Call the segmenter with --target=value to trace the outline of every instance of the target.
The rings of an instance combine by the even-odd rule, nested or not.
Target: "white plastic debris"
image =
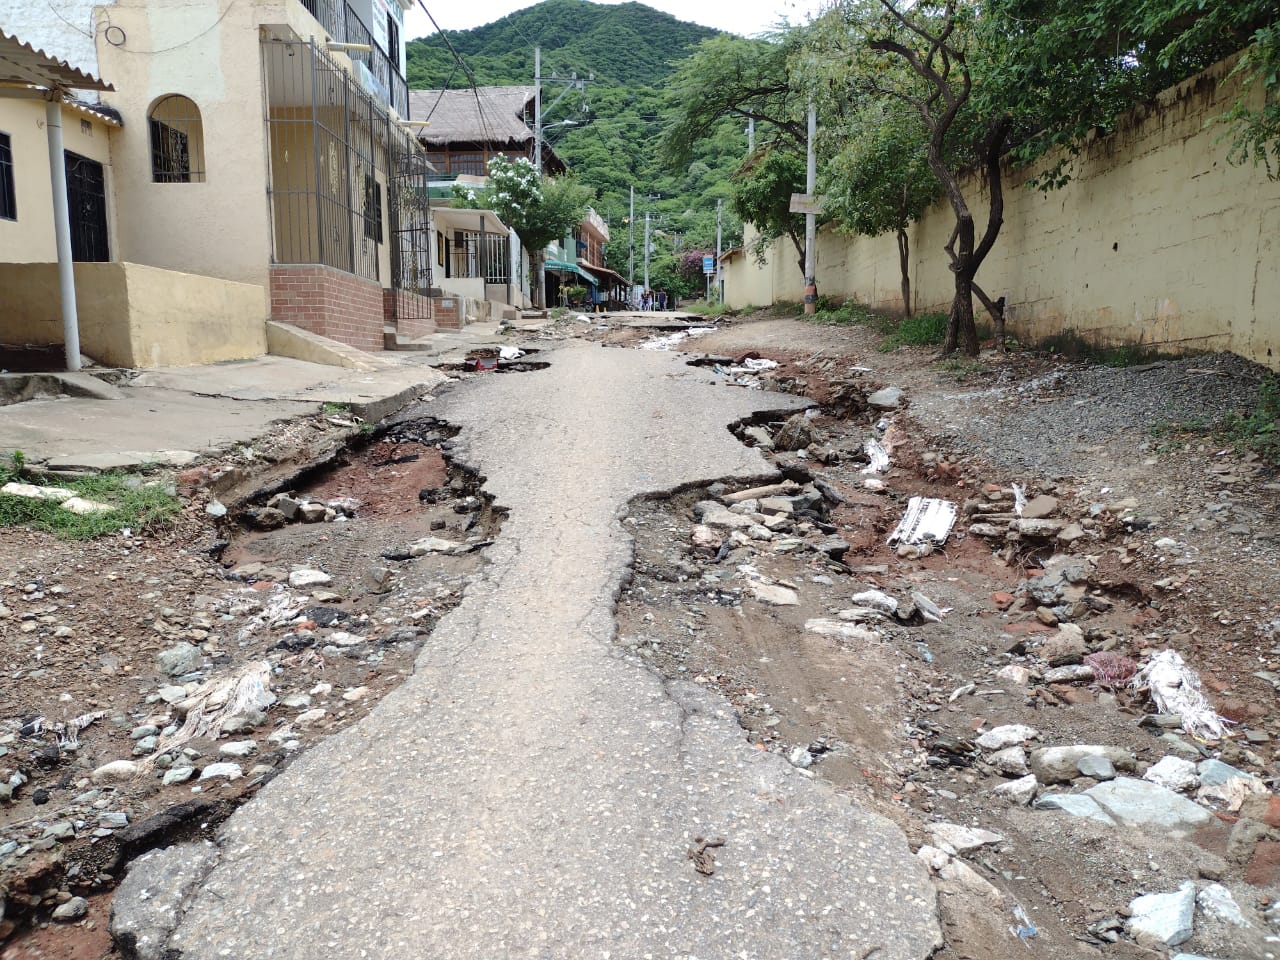
[[[910,545],[941,544],[945,542],[955,522],[957,511],[955,503],[941,499],[912,496],[909,501],[904,515],[888,539],[889,546],[901,543]]]
[[[665,336],[657,337],[642,344],[642,349],[660,351],[672,351],[685,340],[703,335],[714,331],[715,327],[691,327]]]
[[[1020,484],[1014,483],[1012,489],[1015,499],[1015,513],[1019,516],[1021,516],[1026,505],[1027,501],[1024,487]]]
[[[1156,653],[1131,681],[1133,688],[1147,687],[1153,702],[1161,713],[1181,715],[1183,729],[1190,735],[1203,739],[1221,739],[1226,733],[1225,721],[1213,710],[1202,690],[1199,678],[1186,664],[1181,656],[1171,648]]]
[[[779,366],[778,362],[767,358],[746,358],[741,365],[751,372],[757,372],[774,369]]]
[[[861,474],[876,474],[881,473],[888,469],[890,462],[889,454],[879,440],[873,438],[867,440],[864,445],[864,450],[868,457],[868,465],[861,470]]]
[[[502,346],[499,350],[499,359],[505,361],[510,361],[518,359],[525,355],[525,352],[514,346]]]
[[[216,734],[223,720],[230,717],[266,711],[276,700],[270,689],[272,666],[266,661],[251,661],[236,673],[207,680],[200,684],[193,693],[178,705],[178,709],[185,712],[185,719],[182,727],[170,736],[161,739],[154,754],[146,762],[171,751],[195,739]]]

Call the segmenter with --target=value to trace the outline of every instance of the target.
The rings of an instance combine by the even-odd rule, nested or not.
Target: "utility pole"
[[[650,256],[650,213],[646,211],[644,242],[644,289],[649,291],[650,276],[649,278]]]
[[[722,215],[723,203],[722,199],[717,199],[717,228],[715,276],[716,280],[716,297],[717,301],[722,300],[722,279],[721,266],[722,244]]]
[[[634,186],[630,187],[630,213],[628,221],[629,233],[629,246],[628,299],[633,296],[634,290],[634,268],[635,264],[634,235],[635,210],[634,207]]]
[[[535,86],[534,109],[534,160],[536,172],[541,176],[542,170],[542,132],[541,109],[541,53],[540,46],[535,48],[534,82]]]
[[[748,153],[754,153],[754,141],[755,137],[754,122],[754,118],[749,118],[747,130],[748,142]]]
[[[811,96],[808,105],[807,130],[806,193],[809,200],[809,210],[806,214],[805,235],[805,278],[804,311],[806,315],[816,314],[816,215],[814,211],[816,184],[816,156],[815,151],[816,129],[816,109]]]

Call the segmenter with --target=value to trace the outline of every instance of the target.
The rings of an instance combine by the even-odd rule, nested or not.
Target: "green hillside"
[[[628,86],[654,86],[670,73],[670,62],[687,56],[699,42],[716,34],[710,28],[688,23],[635,1],[611,6],[582,0],[546,0],[485,25],[466,31],[446,31],[451,43],[472,69],[478,83],[486,85],[533,82],[535,44],[543,48],[544,75],[556,69],[561,77],[576,71],[581,77],[593,73],[600,82]],[[454,73],[454,86],[466,80],[453,72],[454,61],[438,35],[411,41],[408,46],[408,80],[413,88],[438,88]]]
[[[482,85],[532,84],[535,44],[542,47],[543,76],[595,75],[583,93],[572,91],[544,116],[548,140],[580,181],[596,190],[596,208],[611,226],[610,264],[626,274],[628,191],[635,187],[637,220],[642,226],[645,210],[650,211],[656,249],[650,260],[652,286],[681,287],[673,272],[679,253],[692,249],[715,249],[716,199],[724,200],[725,248],[741,241],[741,225],[729,211],[730,180],[746,154],[746,137],[737,124],[725,121],[718,136],[701,140],[687,169],[674,171],[661,167],[657,149],[667,122],[661,91],[675,64],[716,31],[682,21],[637,2],[607,5],[581,0],[547,0],[470,31],[449,31],[449,39]],[[411,41],[408,47],[408,80],[413,88],[466,87],[467,80],[438,36]],[[639,280],[643,255],[642,228],[636,234],[636,275]],[[564,88],[549,83],[544,89],[544,104],[549,105]],[[569,119],[577,125],[556,124]]]

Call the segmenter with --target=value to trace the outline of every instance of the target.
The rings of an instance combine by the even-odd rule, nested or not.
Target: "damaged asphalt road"
[[[758,478],[769,471],[760,453],[741,444],[723,427],[758,410],[800,406],[795,398],[716,386],[670,355],[572,345],[550,353],[550,370],[474,379],[431,404],[430,413],[461,427],[457,455],[488,478],[486,490],[511,511],[482,575],[439,626],[418,660],[416,673],[360,722],[303,755],[225,824],[218,863],[197,889],[164,955],[197,958],[432,957],[872,957],[883,960],[927,957],[941,942],[932,886],[898,829],[772,754],[751,748],[726,701],[690,683],[668,683],[614,646],[614,599],[628,572],[632,545],[621,524],[627,502],[639,494],[722,477]],[[143,906],[122,900],[147,881],[142,860],[117,897],[117,912]],[[688,854],[704,837],[724,840],[701,872]]]

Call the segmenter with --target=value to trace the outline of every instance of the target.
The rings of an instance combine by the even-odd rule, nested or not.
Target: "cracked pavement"
[[[165,956],[197,958],[434,957],[925,958],[941,943],[932,885],[897,828],[774,756],[751,748],[726,701],[692,683],[668,683],[614,646],[614,599],[628,571],[632,548],[622,519],[631,497],[698,481],[770,475],[765,460],[732,437],[725,425],[759,410],[800,407],[797,398],[720,386],[676,355],[572,345],[539,354],[550,370],[476,377],[406,415],[442,418],[462,428],[454,454],[487,477],[486,487],[510,512],[484,572],[431,636],[411,677],[362,721],[303,755],[231,818],[220,833],[221,859],[195,894]],[[687,854],[698,838],[725,838],[710,877],[698,874]]]

